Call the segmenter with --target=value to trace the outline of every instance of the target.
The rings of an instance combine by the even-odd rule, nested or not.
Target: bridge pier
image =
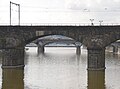
[[[79,55],[81,54],[81,46],[77,46],[76,49],[76,54]]]
[[[86,89],[105,89],[105,70],[99,71],[89,71],[88,69],[88,88]]]
[[[118,46],[113,46],[113,53],[116,54],[118,53]]]
[[[3,48],[2,55],[2,68],[24,68],[24,47],[20,47],[18,48],[4,49]]]
[[[24,80],[23,82],[24,76],[24,69],[2,69],[2,89],[24,89]]]
[[[45,50],[43,45],[38,45],[38,51],[37,49],[38,53],[39,54],[43,54]]]
[[[88,49],[88,70],[104,70],[105,68],[105,49]]]

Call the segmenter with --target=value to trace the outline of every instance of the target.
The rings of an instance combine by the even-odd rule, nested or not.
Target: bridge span
[[[9,68],[24,67],[24,49],[25,45],[41,37],[47,36],[50,35],[61,35],[69,37],[75,40],[76,41],[81,43],[87,47],[88,53],[88,70],[101,70],[105,69],[105,47],[114,42],[120,39],[120,26],[0,26],[0,47],[3,51],[3,55],[2,68]]]

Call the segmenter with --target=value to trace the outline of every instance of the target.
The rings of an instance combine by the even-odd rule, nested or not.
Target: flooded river
[[[106,52],[106,60],[105,58],[106,64],[106,70],[104,71],[88,71],[87,68],[87,50],[82,48],[81,55],[76,55],[76,48],[72,47],[46,47],[45,49],[45,53],[40,55],[37,54],[37,49],[36,47],[32,47],[30,48],[25,53],[25,66],[24,70],[22,69],[0,69],[0,85],[1,89],[120,89],[120,55],[116,54],[114,54],[111,52]]]

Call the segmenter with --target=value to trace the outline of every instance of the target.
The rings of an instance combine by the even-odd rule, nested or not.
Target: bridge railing
[[[120,25],[120,23],[103,23],[100,25],[100,23],[93,23],[93,25],[90,24],[92,23],[21,23],[20,26],[112,26]],[[9,26],[11,25],[8,23],[0,23],[0,26],[5,26],[3,25],[7,26],[5,25]],[[10,26],[19,26],[18,24],[14,23]]]

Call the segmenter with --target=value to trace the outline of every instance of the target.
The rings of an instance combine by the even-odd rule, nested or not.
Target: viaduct
[[[87,47],[88,53],[88,70],[104,70],[105,68],[105,47],[116,41],[120,39],[120,27],[119,25],[117,26],[0,26],[0,48],[2,51],[2,68],[15,68],[24,67],[24,48],[26,45],[27,44],[41,37],[52,35],[61,35],[72,38],[73,39],[76,41],[81,43]]]

